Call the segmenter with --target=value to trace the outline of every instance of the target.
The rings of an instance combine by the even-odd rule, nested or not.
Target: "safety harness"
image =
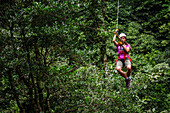
[[[131,61],[130,57],[128,57],[126,53],[124,51],[120,51],[118,55],[118,58],[116,59],[115,66],[117,62],[120,58],[120,54],[123,54],[124,56],[124,61],[125,63],[125,59],[128,58],[132,64],[132,59]]]

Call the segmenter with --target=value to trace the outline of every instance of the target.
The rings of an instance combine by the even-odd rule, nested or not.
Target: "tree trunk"
[[[106,46],[106,38],[104,35],[102,38],[102,45],[100,49],[101,53],[101,61],[103,66],[102,67],[103,70],[106,70],[107,60]],[[103,29],[105,24],[104,22],[105,20],[105,12],[106,4],[106,0],[103,0],[103,4],[102,7],[103,5],[102,13],[103,17],[103,21],[101,26],[102,26]],[[105,76],[107,73],[103,76],[105,77]]]

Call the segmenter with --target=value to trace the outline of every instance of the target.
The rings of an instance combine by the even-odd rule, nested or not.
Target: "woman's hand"
[[[125,51],[128,52],[130,51],[130,48],[129,47],[125,47],[125,44],[122,45],[122,46]]]
[[[118,35],[119,29],[116,29],[114,33],[116,35]]]

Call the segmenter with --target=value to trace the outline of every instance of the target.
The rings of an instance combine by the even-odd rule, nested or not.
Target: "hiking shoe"
[[[132,80],[133,79],[128,78],[130,79],[126,79],[125,81],[126,83],[126,87],[129,88],[130,88],[130,84]]]

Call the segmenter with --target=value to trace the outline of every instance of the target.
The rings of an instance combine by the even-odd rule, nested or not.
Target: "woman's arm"
[[[116,35],[114,35],[113,40],[114,43],[117,47],[118,45],[118,43],[116,41]]]
[[[131,51],[130,50],[130,47],[125,47],[125,43],[123,46],[122,44],[123,49],[127,52]]]

